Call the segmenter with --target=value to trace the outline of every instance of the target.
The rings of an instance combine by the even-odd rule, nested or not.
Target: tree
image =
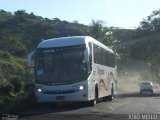
[[[105,29],[104,30],[102,24],[103,22],[99,20],[98,21],[92,20],[92,21],[89,32],[90,32],[90,36],[91,36],[96,39],[100,41],[101,42],[103,42],[106,35],[106,31],[107,32],[109,31]]]
[[[137,29],[137,34],[136,38],[146,36],[152,35],[152,34],[160,32],[160,9],[156,11],[151,12],[153,13],[141,22],[140,21],[140,25]]]
[[[103,27],[104,22],[99,20],[95,21],[96,20],[92,20],[92,23],[89,29],[89,35],[98,40],[104,44],[108,46],[113,47],[116,42],[116,41],[113,36],[112,31],[110,31],[108,27]]]

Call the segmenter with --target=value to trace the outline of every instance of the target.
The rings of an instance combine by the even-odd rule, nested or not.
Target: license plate
[[[66,98],[63,96],[56,96],[56,99],[59,100],[64,100]]]

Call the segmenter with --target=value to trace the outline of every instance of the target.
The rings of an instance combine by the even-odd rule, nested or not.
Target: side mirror
[[[29,53],[27,57],[27,67],[30,68],[34,68],[35,67],[34,62],[35,51],[34,51],[30,53]]]

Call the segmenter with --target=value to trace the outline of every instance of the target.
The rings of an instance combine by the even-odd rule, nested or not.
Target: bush
[[[21,77],[19,76],[13,76],[8,79],[10,79],[10,83],[14,86],[14,92],[16,93],[20,92],[20,91],[22,87]]]
[[[13,86],[9,81],[5,80],[1,83],[0,84],[0,89],[1,93],[0,91],[1,95],[8,95],[13,91],[14,87]]]
[[[12,56],[6,51],[4,51],[0,50],[0,58],[7,59],[8,59]]]

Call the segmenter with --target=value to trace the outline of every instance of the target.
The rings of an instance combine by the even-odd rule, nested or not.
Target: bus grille
[[[63,91],[59,90],[55,90],[53,91],[43,91],[43,93],[48,94],[68,94],[73,93],[78,91],[76,90],[71,90]]]

